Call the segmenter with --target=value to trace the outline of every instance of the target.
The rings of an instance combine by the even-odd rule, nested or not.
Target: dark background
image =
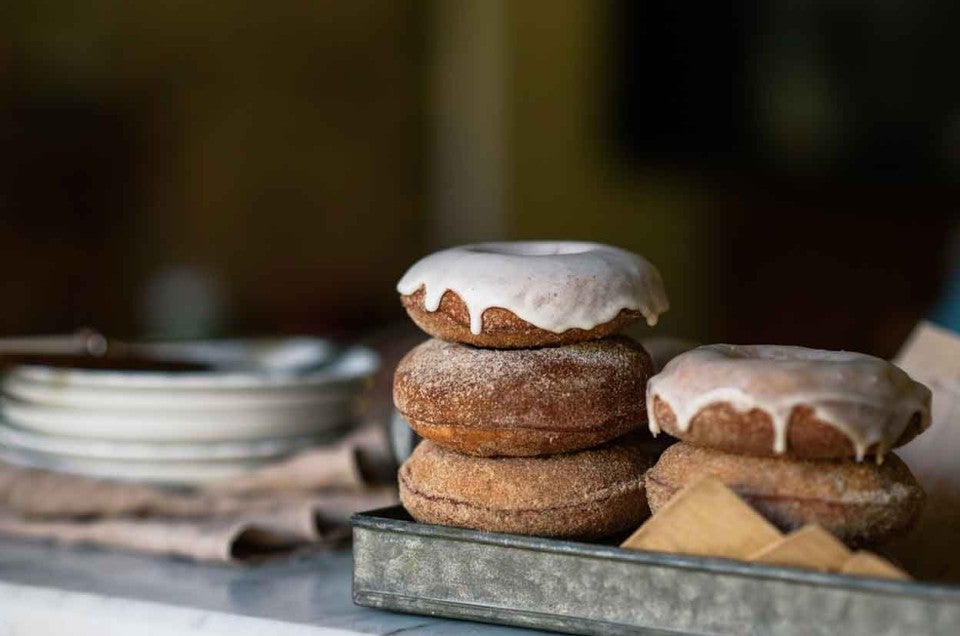
[[[952,2],[834,3],[555,2],[401,1],[230,3],[125,3],[96,0],[88,3],[42,2],[4,8],[0,31],[0,334],[56,332],[89,325],[116,336],[182,337],[299,332],[360,336],[404,320],[392,287],[406,266],[427,251],[473,239],[572,238],[611,242],[642,253],[660,267],[674,305],[656,333],[713,341],[790,343],[892,355],[914,324],[944,302],[950,280],[959,277],[957,240],[960,199],[960,88],[953,68],[960,57],[960,8]]]

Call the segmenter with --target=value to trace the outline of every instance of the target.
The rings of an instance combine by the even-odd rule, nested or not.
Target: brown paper
[[[622,544],[622,548],[744,559],[781,538],[781,533],[720,481],[711,477],[705,477],[684,488]]]
[[[805,526],[785,536],[722,482],[712,477],[704,477],[683,489],[651,517],[619,547],[626,549],[645,550],[737,559],[764,564],[884,578],[909,579],[908,575],[880,556],[867,552],[852,553],[842,542],[820,526],[813,524]]]
[[[777,541],[766,546],[751,556],[747,560],[765,564],[814,569],[825,571],[838,571],[850,558],[852,554],[841,541],[819,525],[812,524],[799,529]]]
[[[844,574],[877,578],[886,578],[900,580],[911,580],[910,576],[885,559],[873,553],[862,551],[854,554],[841,566],[840,572]]]

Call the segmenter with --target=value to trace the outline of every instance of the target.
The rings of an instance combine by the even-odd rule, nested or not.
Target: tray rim
[[[934,597],[949,602],[960,603],[960,585],[918,581],[904,581],[820,572],[788,567],[766,565],[731,559],[625,549],[619,547],[558,539],[481,531],[422,523],[394,518],[398,513],[407,514],[401,504],[355,513],[350,517],[351,527],[413,535],[434,537],[458,541],[624,562],[682,570],[820,586],[889,595],[917,597],[930,600]]]
[[[534,610],[510,608],[508,616],[496,617],[492,615],[501,608],[440,599],[427,598],[410,595],[354,590],[354,601],[368,601],[360,604],[390,611],[412,612],[416,614],[442,617],[453,620],[475,622],[492,625],[501,625],[526,629],[555,631],[559,633],[619,635],[636,633],[637,627],[602,620],[558,615]],[[643,626],[643,633],[650,636],[688,634],[689,632]],[[424,614],[423,608],[430,611]]]

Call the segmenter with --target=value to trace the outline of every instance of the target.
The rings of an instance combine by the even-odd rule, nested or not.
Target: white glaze
[[[826,351],[799,347],[768,345],[749,346],[716,344],[698,348],[680,355],[667,364],[663,371],[650,379],[647,388],[647,405],[650,431],[655,435],[660,432],[653,411],[654,398],[658,397],[669,405],[676,416],[678,429],[686,432],[697,413],[711,404],[727,402],[740,413],[759,408],[770,415],[774,428],[774,451],[780,455],[786,451],[787,428],[793,408],[803,405],[813,408],[818,419],[832,426],[850,439],[860,460],[871,445],[878,444],[878,459],[898,440],[914,413],[920,413],[922,429],[929,427],[931,394],[927,387],[911,379],[904,371],[885,360],[859,353]]]
[[[640,311],[651,327],[669,306],[658,269],[639,256],[621,249],[597,243],[530,241],[476,244],[449,249],[432,254],[415,263],[398,282],[397,290],[404,295],[413,294],[421,288],[425,289],[424,305],[427,311],[437,311],[444,292],[453,291],[463,300],[469,312],[471,333],[481,334],[483,311],[493,307],[503,308],[539,328],[556,333],[573,328],[588,330],[614,319],[624,309]]]

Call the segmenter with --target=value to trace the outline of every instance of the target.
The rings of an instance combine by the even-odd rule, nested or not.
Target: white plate
[[[16,367],[10,371],[9,377],[57,387],[78,387],[121,390],[234,391],[289,389],[348,388],[369,377],[376,371],[379,363],[377,354],[370,348],[355,346],[335,355],[331,352],[329,357],[317,357],[312,364],[298,364],[285,368],[275,363],[264,366],[239,362],[209,371],[123,371],[96,369],[73,369],[34,365]],[[208,359],[205,352],[217,349],[222,343],[210,342],[182,343],[150,346],[156,348],[179,348],[186,351],[196,348],[194,357],[183,355],[181,359],[200,360]],[[225,356],[244,341],[226,341],[223,345]],[[234,351],[230,356],[239,357]]]
[[[202,361],[214,366],[211,371],[124,371],[93,369],[66,369],[43,366],[23,366],[12,369],[3,382],[4,397],[0,412],[11,425],[45,435],[128,442],[201,442],[248,440],[325,434],[350,424],[355,418],[359,398],[379,364],[375,351],[357,346],[341,350],[328,341],[314,338],[290,338],[275,340],[218,341],[130,345],[138,354],[172,359]]]
[[[0,445],[12,449],[52,455],[133,461],[139,460],[156,461],[206,461],[280,458],[301,449],[332,441],[342,435],[344,431],[334,430],[324,436],[316,436],[205,443],[113,441],[75,437],[45,435],[0,422]]]
[[[247,473],[270,463],[270,460],[229,460],[213,462],[151,462],[59,457],[0,447],[0,459],[17,465],[114,480],[145,482],[175,486],[194,486]]]
[[[254,371],[302,372],[321,368],[332,362],[343,353],[332,341],[314,337],[302,336],[300,337],[233,339],[139,343],[128,345],[130,352],[139,356],[201,363],[211,365],[219,370]]]
[[[162,442],[184,442],[242,440],[312,435],[343,427],[355,420],[356,404],[352,398],[335,402],[314,403],[310,401],[278,405],[205,408],[201,410],[81,408],[52,406],[9,399],[4,399],[0,409],[3,419],[18,427],[48,434],[110,440],[128,440]]]
[[[167,409],[177,411],[220,409],[225,407],[244,408],[264,408],[274,406],[287,406],[298,403],[318,405],[334,404],[355,398],[366,386],[365,377],[347,385],[340,383],[331,386],[299,387],[266,387],[237,390],[181,389],[147,389],[86,386],[73,383],[65,384],[37,380],[15,370],[2,381],[2,394],[20,401],[67,408],[138,409]]]

